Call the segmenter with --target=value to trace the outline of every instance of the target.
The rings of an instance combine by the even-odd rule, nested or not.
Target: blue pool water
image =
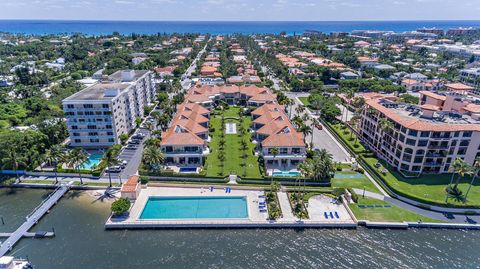
[[[194,197],[149,197],[149,198],[139,218],[143,220],[152,219],[198,219],[243,218],[247,218],[248,214],[246,197]]]
[[[273,172],[273,176],[282,177],[291,177],[300,176],[301,174],[300,172],[294,171],[290,171],[288,172]]]
[[[334,176],[335,179],[363,179],[365,178],[364,174],[358,173],[336,173]]]
[[[99,153],[94,153],[96,154],[91,154],[86,161],[79,166],[80,169],[85,170],[93,170],[95,166],[99,164],[100,163],[102,158],[103,158],[103,154]]]
[[[179,171],[179,172],[184,173],[196,173],[197,169],[198,168],[194,168],[182,167],[184,168],[180,168]]]

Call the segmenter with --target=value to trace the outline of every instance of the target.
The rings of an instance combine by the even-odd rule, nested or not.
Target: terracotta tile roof
[[[296,132],[286,133],[281,133],[283,132],[273,134],[268,137],[263,141],[262,142],[262,146],[265,147],[305,147],[305,144],[303,140],[303,134],[295,131]]]
[[[480,124],[453,124],[440,122],[436,123],[428,121],[415,117],[404,116],[397,113],[391,109],[387,108],[383,106],[379,103],[379,99],[366,100],[366,104],[370,106],[383,114],[388,118],[401,125],[409,129],[420,131],[435,131],[440,132],[445,131],[449,132],[454,131],[480,131]]]
[[[162,138],[161,145],[204,145],[204,140],[190,131],[186,129],[181,126],[176,125],[172,125],[167,131],[168,132],[163,133]]]
[[[480,105],[473,104],[469,104],[462,108],[466,111],[473,113],[480,113]]]
[[[139,184],[139,176],[135,175],[131,175],[126,182],[122,184],[121,191],[122,192],[135,192],[138,184]]]
[[[444,85],[450,90],[459,91],[470,91],[474,89],[473,87],[466,85],[462,83],[448,83]]]
[[[439,100],[444,101],[446,100],[446,96],[441,95],[428,91],[420,91],[419,93],[426,96]]]
[[[434,111],[439,111],[441,110],[439,106],[431,105],[429,104],[425,104],[420,106],[422,109]]]

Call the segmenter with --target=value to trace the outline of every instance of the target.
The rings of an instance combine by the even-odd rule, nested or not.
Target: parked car
[[[107,167],[106,171],[110,173],[117,173],[121,172],[122,168],[119,166],[114,166],[110,167]]]
[[[141,140],[136,139],[132,139],[127,143],[130,145],[139,145],[141,142]]]
[[[322,128],[324,127],[320,124],[315,125],[316,128],[320,130],[324,129]]]
[[[138,147],[138,145],[134,144],[128,144],[125,148],[125,149],[130,150],[136,150]]]

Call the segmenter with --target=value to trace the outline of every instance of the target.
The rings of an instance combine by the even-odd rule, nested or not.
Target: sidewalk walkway
[[[279,219],[281,220],[297,220],[297,219],[293,214],[288,197],[286,192],[277,192],[277,194],[281,210],[282,210],[282,213],[283,217]]]

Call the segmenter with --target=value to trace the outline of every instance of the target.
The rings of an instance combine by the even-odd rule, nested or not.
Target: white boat
[[[33,267],[27,260],[23,259],[18,259],[14,257],[10,256],[4,256],[0,257],[0,269],[33,269]]]

